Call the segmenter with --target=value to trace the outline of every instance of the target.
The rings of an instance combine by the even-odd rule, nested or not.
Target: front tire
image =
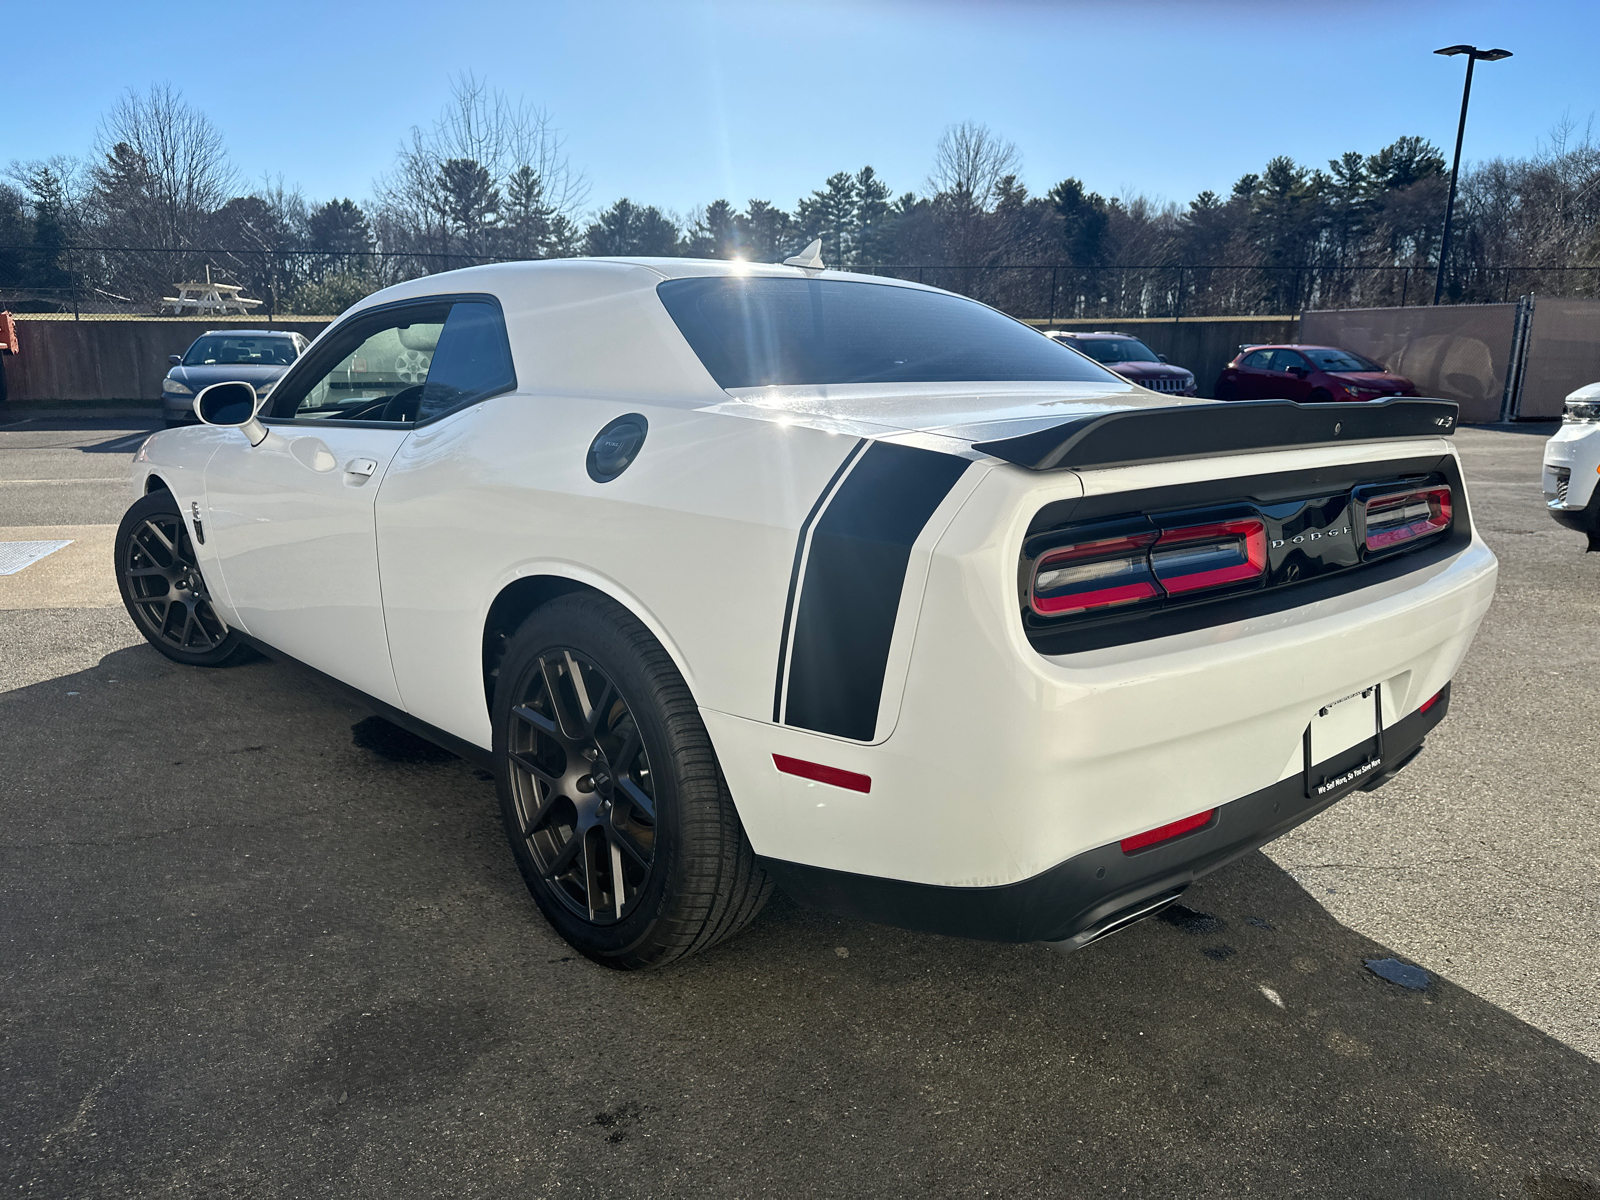
[[[162,489],[135,501],[122,519],[113,546],[120,593],[130,617],[149,643],[171,660],[190,666],[222,666],[236,659],[244,647],[239,636],[216,614],[196,558],[187,524],[173,495]]]
[[[757,915],[773,888],[770,879],[757,865],[693,698],[666,651],[634,616],[605,597],[582,593],[566,595],[535,611],[510,640],[498,674],[492,713],[498,789],[507,836],[527,886],[544,915],[567,942],[592,960],[621,970],[654,967],[706,949],[741,929]]]

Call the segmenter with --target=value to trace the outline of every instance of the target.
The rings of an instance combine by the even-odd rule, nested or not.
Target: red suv
[[[1239,355],[1220,373],[1213,393],[1218,400],[1286,399],[1309,403],[1367,401],[1398,395],[1413,396],[1418,393],[1410,379],[1388,372],[1383,366],[1350,351],[1332,347],[1285,344],[1241,347]]]

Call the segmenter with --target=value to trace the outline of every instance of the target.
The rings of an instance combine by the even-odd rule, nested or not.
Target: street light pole
[[[1466,54],[1468,59],[1458,130],[1452,167],[1433,304],[1437,306],[1440,302],[1444,285],[1455,197],[1474,66],[1477,60],[1496,61],[1513,56],[1510,51],[1502,49],[1481,50],[1470,45],[1458,45],[1436,50],[1436,54],[1447,56]]]

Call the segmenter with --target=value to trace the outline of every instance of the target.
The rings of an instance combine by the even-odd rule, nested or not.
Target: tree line
[[[598,208],[548,114],[466,75],[454,81],[451,101],[430,126],[413,128],[368,199],[309,200],[278,177],[248,187],[231,164],[220,130],[169,85],[124,94],[103,117],[90,157],[11,163],[0,186],[0,297],[16,307],[152,308],[173,284],[211,270],[284,312],[336,312],[385,284],[470,263],[583,255],[686,256],[778,261],[818,238],[828,265],[922,280],[978,297],[1019,315],[1070,317],[1293,313],[1305,308],[1425,303],[1431,300],[1447,187],[1447,164],[1435,144],[1407,135],[1371,153],[1349,151],[1321,168],[1278,155],[1222,192],[1207,190],[1183,205],[1135,194],[1104,196],[1071,177],[1036,195],[1020,181],[1021,157],[1013,144],[979,124],[957,124],[940,138],[922,189],[897,192],[869,165],[837,172],[787,210],[767,200],[716,200],[685,216],[625,197]],[[1449,302],[1495,301],[1525,293],[1595,295],[1600,277],[1600,147],[1566,123],[1531,155],[1474,164],[1462,176],[1446,279]]]

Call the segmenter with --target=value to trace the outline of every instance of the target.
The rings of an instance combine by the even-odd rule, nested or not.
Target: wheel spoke
[[[641,736],[636,722],[632,722],[630,732],[615,756],[608,756],[608,760],[615,775],[619,778],[625,776],[642,746]]]
[[[584,840],[583,831],[575,829],[573,835],[555,858],[543,872],[545,878],[552,880],[566,868],[572,861],[574,857],[582,848]]]
[[[655,806],[652,798],[629,777],[619,774],[615,779],[615,785],[623,791],[631,802],[638,808],[653,822],[655,818]]]
[[[531,837],[548,816],[555,803],[562,797],[555,787],[550,787],[534,812],[528,816],[524,823],[524,830],[526,835]]]
[[[514,715],[543,733],[559,739],[560,732],[556,722],[526,705],[518,705],[513,710]]]
[[[540,659],[540,666],[550,701],[550,705],[560,729],[559,736],[569,742],[576,742],[584,736],[584,721],[570,711],[571,706],[566,694],[561,687],[561,676],[557,667],[558,661],[552,656]]]
[[[540,781],[554,788],[559,787],[561,780],[559,776],[553,775],[538,765],[522,751],[508,751],[509,756],[516,765]]]
[[[587,737],[592,738],[597,736],[599,725],[610,706],[616,694],[616,688],[610,679],[606,678],[604,687],[598,700],[592,707],[586,718],[585,726]]]
[[[581,855],[583,876],[583,887],[591,921],[595,918],[600,898],[597,875],[595,868],[593,849],[590,844],[591,840],[585,831],[578,839],[583,847]]]
[[[609,839],[632,859],[636,863],[647,870],[651,865],[650,861],[626,834],[625,834],[613,824],[606,827]]]
[[[609,844],[614,913],[618,920],[622,918],[625,901],[625,884],[623,866],[617,841],[613,838],[608,840]]]
[[[144,568],[130,568],[124,572],[128,578],[135,578],[151,576],[159,576],[170,579],[171,573],[170,568],[152,567]]]
[[[173,560],[177,560],[179,556],[177,548],[161,529],[152,521],[147,520],[135,536],[137,537],[147,532],[154,534],[160,546]]]
[[[585,730],[589,728],[590,716],[593,708],[588,695],[587,685],[580,668],[570,651],[563,651],[563,657],[578,705],[579,713],[583,719]]]

